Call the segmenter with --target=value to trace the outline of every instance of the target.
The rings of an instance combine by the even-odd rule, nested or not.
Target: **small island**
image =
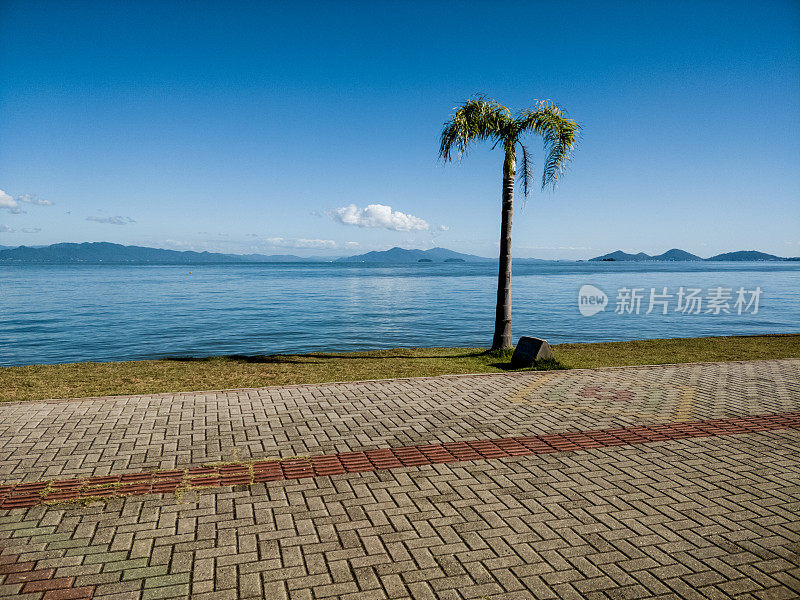
[[[672,249],[659,255],[649,255],[643,252],[632,254],[619,250],[604,255],[589,259],[590,261],[603,262],[614,262],[618,261],[629,262],[637,262],[654,261],[658,262],[715,261],[742,262],[773,261],[788,261],[799,260],[795,258],[786,258],[758,251],[740,251],[718,254],[705,259],[680,249]]]

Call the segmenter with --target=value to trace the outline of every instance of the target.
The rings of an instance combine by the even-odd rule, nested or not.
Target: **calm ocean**
[[[121,360],[184,356],[354,350],[422,346],[487,346],[491,341],[494,313],[496,265],[467,263],[395,265],[307,263],[172,266],[80,265],[0,266],[0,365]],[[531,264],[515,263],[512,287],[514,338],[531,334],[558,343],[738,334],[793,333],[800,331],[800,263],[600,263],[544,262]],[[588,283],[609,295],[605,310],[587,318],[578,311],[578,290]],[[700,314],[676,311],[680,287],[702,289]],[[642,289],[639,315],[627,302],[624,314],[616,312],[621,288]],[[761,288],[758,306],[735,305],[739,287],[748,292]],[[662,314],[664,304],[656,304],[648,315],[651,287],[660,295],[667,287],[667,315]],[[711,295],[731,311],[707,312]]]

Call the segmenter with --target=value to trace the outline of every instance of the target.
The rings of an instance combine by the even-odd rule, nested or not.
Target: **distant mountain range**
[[[714,261],[796,261],[800,260],[800,257],[795,257],[785,258],[757,251],[752,250],[750,251],[741,251],[724,253],[713,256],[705,260]]]
[[[384,251],[374,251],[354,256],[337,258],[317,257],[301,257],[293,255],[233,254],[171,250],[138,246],[127,246],[104,242],[88,242],[84,243],[63,243],[37,247],[0,247],[0,264],[69,264],[74,263],[97,264],[105,263],[118,264],[200,264],[273,262],[327,262],[404,264],[417,263],[480,263],[495,262],[496,259],[461,253],[439,247],[427,250],[405,249],[397,247]],[[679,249],[674,249],[659,255],[650,256],[644,253],[633,254],[617,251],[591,259],[591,261],[768,261],[800,260],[800,258],[784,258],[756,251],[743,251],[720,254],[706,259]],[[539,259],[515,259],[515,262],[539,262]]]
[[[785,258],[757,251],[739,251],[720,254],[704,259],[694,254],[678,249],[672,249],[662,254],[652,256],[642,252],[633,255],[620,250],[590,259],[590,261],[617,261],[632,262],[655,261],[730,261],[741,262],[764,261],[796,261],[800,258]]]
[[[469,254],[461,253],[444,248],[436,247],[428,250],[406,249],[395,247],[385,251],[372,251],[364,254],[339,258],[335,262],[356,262],[398,264],[421,263],[486,263],[497,262],[497,258],[490,258]],[[516,263],[548,262],[541,259],[529,258],[514,258]]]
[[[604,255],[590,259],[592,261],[633,261],[637,262],[642,261],[698,261],[703,260],[701,257],[679,249],[673,249],[661,254],[652,256],[642,252],[635,254],[629,254],[620,250]]]
[[[458,252],[438,247],[427,250],[404,249],[399,247],[395,247],[385,251],[372,251],[364,254],[339,258],[336,262],[405,263],[428,262],[492,262],[493,259]]]
[[[62,243],[41,247],[31,247],[23,246],[0,250],[0,264],[17,263],[33,264],[98,263],[163,264],[198,264],[260,262],[306,262],[324,259],[304,258],[292,255],[266,255],[256,254],[242,255],[188,251],[179,251],[137,246],[127,246],[105,242],[79,243]]]
[[[338,258],[316,257],[305,258],[292,255],[232,254],[171,250],[137,246],[127,246],[104,242],[62,243],[41,247],[22,246],[0,250],[0,264],[69,264],[73,263],[96,264],[103,263],[116,264],[204,264],[258,262],[345,262],[393,263],[442,262],[492,262],[492,259],[457,252],[442,248],[435,248],[428,250],[408,250],[397,247],[381,252],[377,251],[355,256]]]

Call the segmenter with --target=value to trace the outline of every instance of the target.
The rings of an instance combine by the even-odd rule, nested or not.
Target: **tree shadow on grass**
[[[460,353],[453,353],[438,355],[410,355],[405,353],[373,354],[362,355],[351,353],[319,353],[299,354],[249,355],[235,354],[211,357],[166,357],[159,360],[175,362],[215,362],[219,361],[243,364],[270,364],[303,365],[315,364],[320,365],[330,361],[362,361],[366,360],[373,361],[384,359],[400,359],[406,361],[440,360],[474,358],[496,359],[496,362],[487,362],[486,364],[497,369],[512,372],[562,370],[570,368],[554,359],[539,361],[530,367],[522,368],[513,368],[511,364],[513,349],[503,349],[501,350],[482,350]]]
[[[362,355],[347,353],[340,354],[332,353],[315,353],[301,354],[249,355],[234,354],[208,357],[177,356],[173,357],[164,357],[158,360],[176,362],[200,362],[225,361],[243,363],[268,364],[320,364],[326,361],[337,360],[367,360],[390,359],[419,360],[444,359],[474,358],[487,355],[489,351],[476,351],[460,354],[424,355],[392,354]]]
[[[286,357],[279,355],[241,355],[236,354],[232,355],[228,355],[208,357],[194,357],[190,356],[186,357],[165,357],[158,360],[169,362],[210,362],[222,360],[228,362],[271,364],[284,364],[308,362],[320,362],[318,361],[310,361],[290,360]]]

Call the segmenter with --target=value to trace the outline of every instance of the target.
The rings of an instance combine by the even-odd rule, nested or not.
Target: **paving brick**
[[[19,595],[24,584],[19,583],[17,584],[0,584],[0,598],[17,598]]]
[[[82,587],[48,591],[44,593],[43,600],[87,600],[93,597],[95,588],[90,586],[88,587]]]
[[[176,586],[180,584],[189,583],[190,579],[190,573],[181,573],[179,574],[152,576],[146,576],[144,584],[145,589],[166,586]]]
[[[61,577],[63,578],[47,579],[33,581],[23,584],[22,593],[42,592],[48,590],[53,590],[69,588],[73,587],[75,579],[74,577]]]
[[[34,569],[35,564],[32,560],[27,562],[9,562],[4,564],[0,566],[0,575],[5,574],[30,571]],[[15,555],[12,560],[19,558]]]
[[[12,573],[6,576],[5,583],[10,584],[22,583],[52,578],[55,572],[54,568],[44,570],[29,570]]]

